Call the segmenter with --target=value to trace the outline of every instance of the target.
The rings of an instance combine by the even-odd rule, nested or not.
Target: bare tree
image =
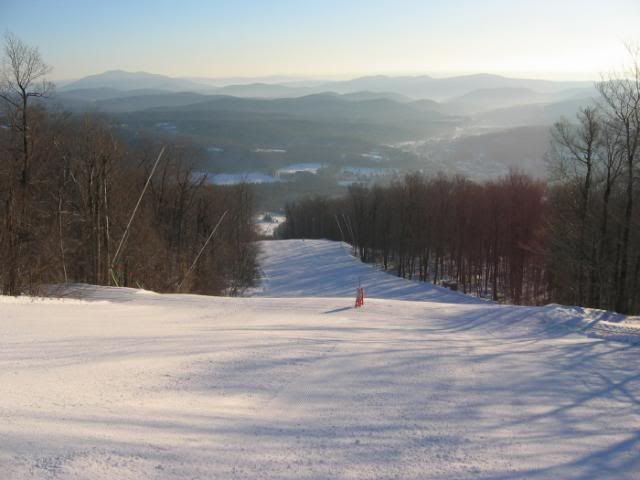
[[[624,157],[624,149],[621,144],[620,131],[616,128],[612,128],[607,122],[603,122],[603,126],[599,149],[596,158],[602,185],[599,233],[600,237],[597,248],[597,273],[594,279],[594,293],[593,304],[605,308],[613,308],[614,304],[610,300],[612,284],[616,283],[610,272],[615,263],[610,251],[609,231],[611,198],[623,169]]]
[[[582,305],[587,301],[586,275],[585,268],[590,270],[590,278],[595,267],[595,259],[590,255],[591,249],[587,244],[587,229],[590,223],[588,218],[593,187],[597,149],[600,141],[602,126],[596,108],[588,107],[580,110],[577,115],[578,124],[574,125],[565,120],[555,124],[552,133],[552,137],[557,157],[556,161],[561,164],[558,170],[562,172],[564,177],[572,183],[577,183],[579,191],[580,201],[577,207],[577,232],[578,236],[576,256],[577,276],[577,302]]]
[[[22,166],[20,181],[23,186],[27,186],[29,179],[29,165],[30,161],[29,148],[29,119],[28,110],[30,98],[46,97],[53,91],[53,84],[45,79],[51,71],[51,67],[44,62],[37,48],[26,45],[13,34],[9,33],[5,36],[4,56],[0,73],[0,97],[8,104],[13,125],[20,133],[22,138]]]
[[[30,199],[29,189],[32,158],[32,145],[30,109],[29,99],[46,96],[52,91],[53,85],[45,79],[51,69],[43,60],[37,48],[29,47],[11,33],[5,35],[4,55],[0,64],[0,98],[4,104],[11,133],[14,139],[11,143],[9,160],[4,167],[6,171],[6,196],[4,204],[4,222],[5,232],[3,240],[7,263],[7,268],[3,280],[3,292],[10,294],[19,294],[18,278],[21,259],[21,237],[30,237],[24,231],[28,230]],[[17,143],[20,147],[14,148]]]
[[[620,269],[617,281],[615,308],[621,312],[627,312],[629,307],[628,302],[627,288],[629,269],[630,243],[634,205],[634,181],[635,171],[640,153],[640,46],[628,46],[631,61],[626,71],[618,74],[613,74],[599,83],[597,87],[602,99],[603,107],[611,125],[619,130],[624,153],[626,181],[626,195],[625,208],[622,226],[622,236],[620,246]]]

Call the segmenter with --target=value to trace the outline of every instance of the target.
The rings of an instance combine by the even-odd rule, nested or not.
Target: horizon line
[[[408,72],[381,72],[341,74],[326,74],[276,73],[269,74],[210,76],[184,74],[180,75],[172,75],[143,70],[129,70],[122,68],[114,68],[78,77],[51,77],[52,82],[70,83],[93,76],[97,76],[113,72],[120,72],[130,74],[143,74],[156,75],[169,78],[195,81],[199,80],[206,81],[255,81],[251,83],[267,83],[279,84],[302,81],[324,81],[328,82],[353,80],[372,77],[405,78],[429,77],[435,79],[444,79],[487,75],[492,76],[523,80],[536,80],[556,82],[596,82],[603,73],[585,72],[534,72],[518,71],[508,72],[502,71],[497,73],[491,70],[479,71],[444,71],[426,72],[422,71]],[[268,78],[275,81],[267,82]]]

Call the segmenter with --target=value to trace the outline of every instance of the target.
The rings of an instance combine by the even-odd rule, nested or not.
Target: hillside
[[[340,243],[294,240],[262,243],[264,283],[254,292],[259,298],[219,298],[189,295],[161,295],[141,290],[77,286],[63,299],[0,298],[0,461],[5,479],[99,479],[268,478],[537,479],[636,479],[639,467],[640,378],[635,367],[640,360],[633,321],[570,307],[516,307],[486,303],[428,285],[401,280],[357,262]],[[367,289],[365,307],[356,311],[352,304],[357,280]]]
[[[538,178],[546,178],[548,174],[548,165],[545,159],[545,155],[549,148],[551,137],[549,126],[525,126],[507,129],[477,128],[478,133],[459,136],[431,142],[416,146],[415,151],[418,155],[428,158],[435,169],[464,175],[476,179],[492,179],[506,174],[511,170],[516,170]]]
[[[437,112],[414,108],[411,104],[402,103],[386,98],[371,98],[356,100],[326,93],[305,96],[296,98],[267,99],[250,99],[226,96],[215,96],[208,101],[186,106],[182,110],[194,111],[229,112],[287,115],[298,117],[306,117],[313,119],[339,118],[374,123],[382,123],[426,121],[441,120],[446,117]]]
[[[171,91],[199,91],[211,89],[207,85],[201,84],[190,80],[170,77],[162,75],[143,72],[131,72],[120,70],[111,70],[100,74],[90,75],[66,84],[61,90],[93,89],[100,88],[106,88],[120,90],[122,91],[140,89],[157,89]]]
[[[551,125],[559,120],[563,117],[570,119],[574,119],[579,109],[595,105],[596,101],[591,97],[585,97],[583,98],[573,98],[557,102],[524,104],[508,107],[492,109],[476,114],[473,119],[475,124],[496,127],[510,127],[526,125]]]
[[[508,107],[516,105],[538,103],[543,101],[549,97],[528,88],[513,88],[499,88],[474,90],[458,97],[452,98],[446,102],[447,111],[460,114],[467,114]]]

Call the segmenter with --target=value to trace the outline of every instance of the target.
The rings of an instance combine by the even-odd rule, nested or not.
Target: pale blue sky
[[[44,57],[54,68],[54,79],[74,78],[111,69],[140,70],[176,76],[256,76],[277,74],[311,76],[350,76],[366,74],[446,74],[482,72],[561,78],[596,77],[598,72],[615,67],[624,61],[624,41],[640,41],[640,0],[227,0],[0,0],[0,31],[13,31],[26,42],[39,47]]]

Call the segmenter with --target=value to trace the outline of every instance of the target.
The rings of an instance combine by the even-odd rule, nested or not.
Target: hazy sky
[[[257,76],[278,74],[310,76],[351,76],[365,74],[447,74],[484,72],[560,78],[589,78],[624,61],[624,41],[640,41],[640,0],[208,0],[0,0],[0,30],[14,32],[26,42],[39,47],[47,62],[55,67],[53,79],[75,78],[112,69],[139,70],[176,76]]]

